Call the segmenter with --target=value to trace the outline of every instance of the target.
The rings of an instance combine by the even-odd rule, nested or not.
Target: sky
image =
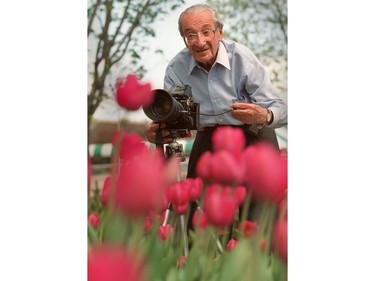
[[[144,60],[144,66],[148,71],[141,81],[151,83],[153,89],[159,88],[163,88],[163,82],[164,74],[167,64],[179,51],[185,47],[185,46],[178,31],[178,19],[180,14],[188,7],[195,4],[202,3],[202,1],[190,0],[185,0],[185,4],[180,7],[155,23],[156,37],[154,38],[150,38],[151,49],[155,49],[158,48],[163,50],[163,55],[155,55],[147,56],[147,60]],[[122,109],[116,106],[115,102],[112,100],[108,100],[94,113],[94,118],[107,121],[116,121],[126,116],[128,118],[135,121],[151,120],[141,110],[130,112],[126,112]]]

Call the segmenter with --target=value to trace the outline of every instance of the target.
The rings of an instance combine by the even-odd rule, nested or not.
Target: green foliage
[[[277,58],[280,53],[286,58],[287,52],[287,0],[208,0],[207,2],[217,9],[222,17],[224,22],[224,32],[227,37],[240,42],[250,47],[255,53],[259,57],[265,56]]]

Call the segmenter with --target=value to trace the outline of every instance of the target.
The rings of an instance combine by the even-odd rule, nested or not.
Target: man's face
[[[213,19],[210,11],[205,11],[201,13],[189,13],[184,15],[182,19],[182,28],[185,36],[189,36],[190,34],[197,35],[195,40],[191,43],[184,41],[191,54],[197,62],[201,63],[208,71],[215,61],[219,45],[219,42],[222,38],[222,30],[216,29],[215,23]],[[202,32],[206,30],[215,30],[214,34],[212,38],[206,38]]]

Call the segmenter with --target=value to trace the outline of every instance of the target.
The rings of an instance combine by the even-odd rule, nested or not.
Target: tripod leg
[[[167,223],[169,218],[169,215],[172,209],[172,206],[170,202],[169,201],[166,211],[166,213],[162,226],[166,226]]]
[[[184,220],[185,216],[184,215],[180,215],[181,231],[183,236],[184,250],[184,254],[187,258],[188,254],[188,246],[187,231],[185,229],[185,218]]]

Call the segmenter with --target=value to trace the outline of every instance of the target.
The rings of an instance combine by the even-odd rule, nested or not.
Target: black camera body
[[[199,126],[199,103],[194,102],[191,96],[191,87],[188,85],[181,85],[183,86],[176,85],[167,91],[160,89],[155,89],[154,100],[150,106],[143,108],[143,110],[147,117],[156,122],[167,124],[165,129],[174,130],[197,130]]]

